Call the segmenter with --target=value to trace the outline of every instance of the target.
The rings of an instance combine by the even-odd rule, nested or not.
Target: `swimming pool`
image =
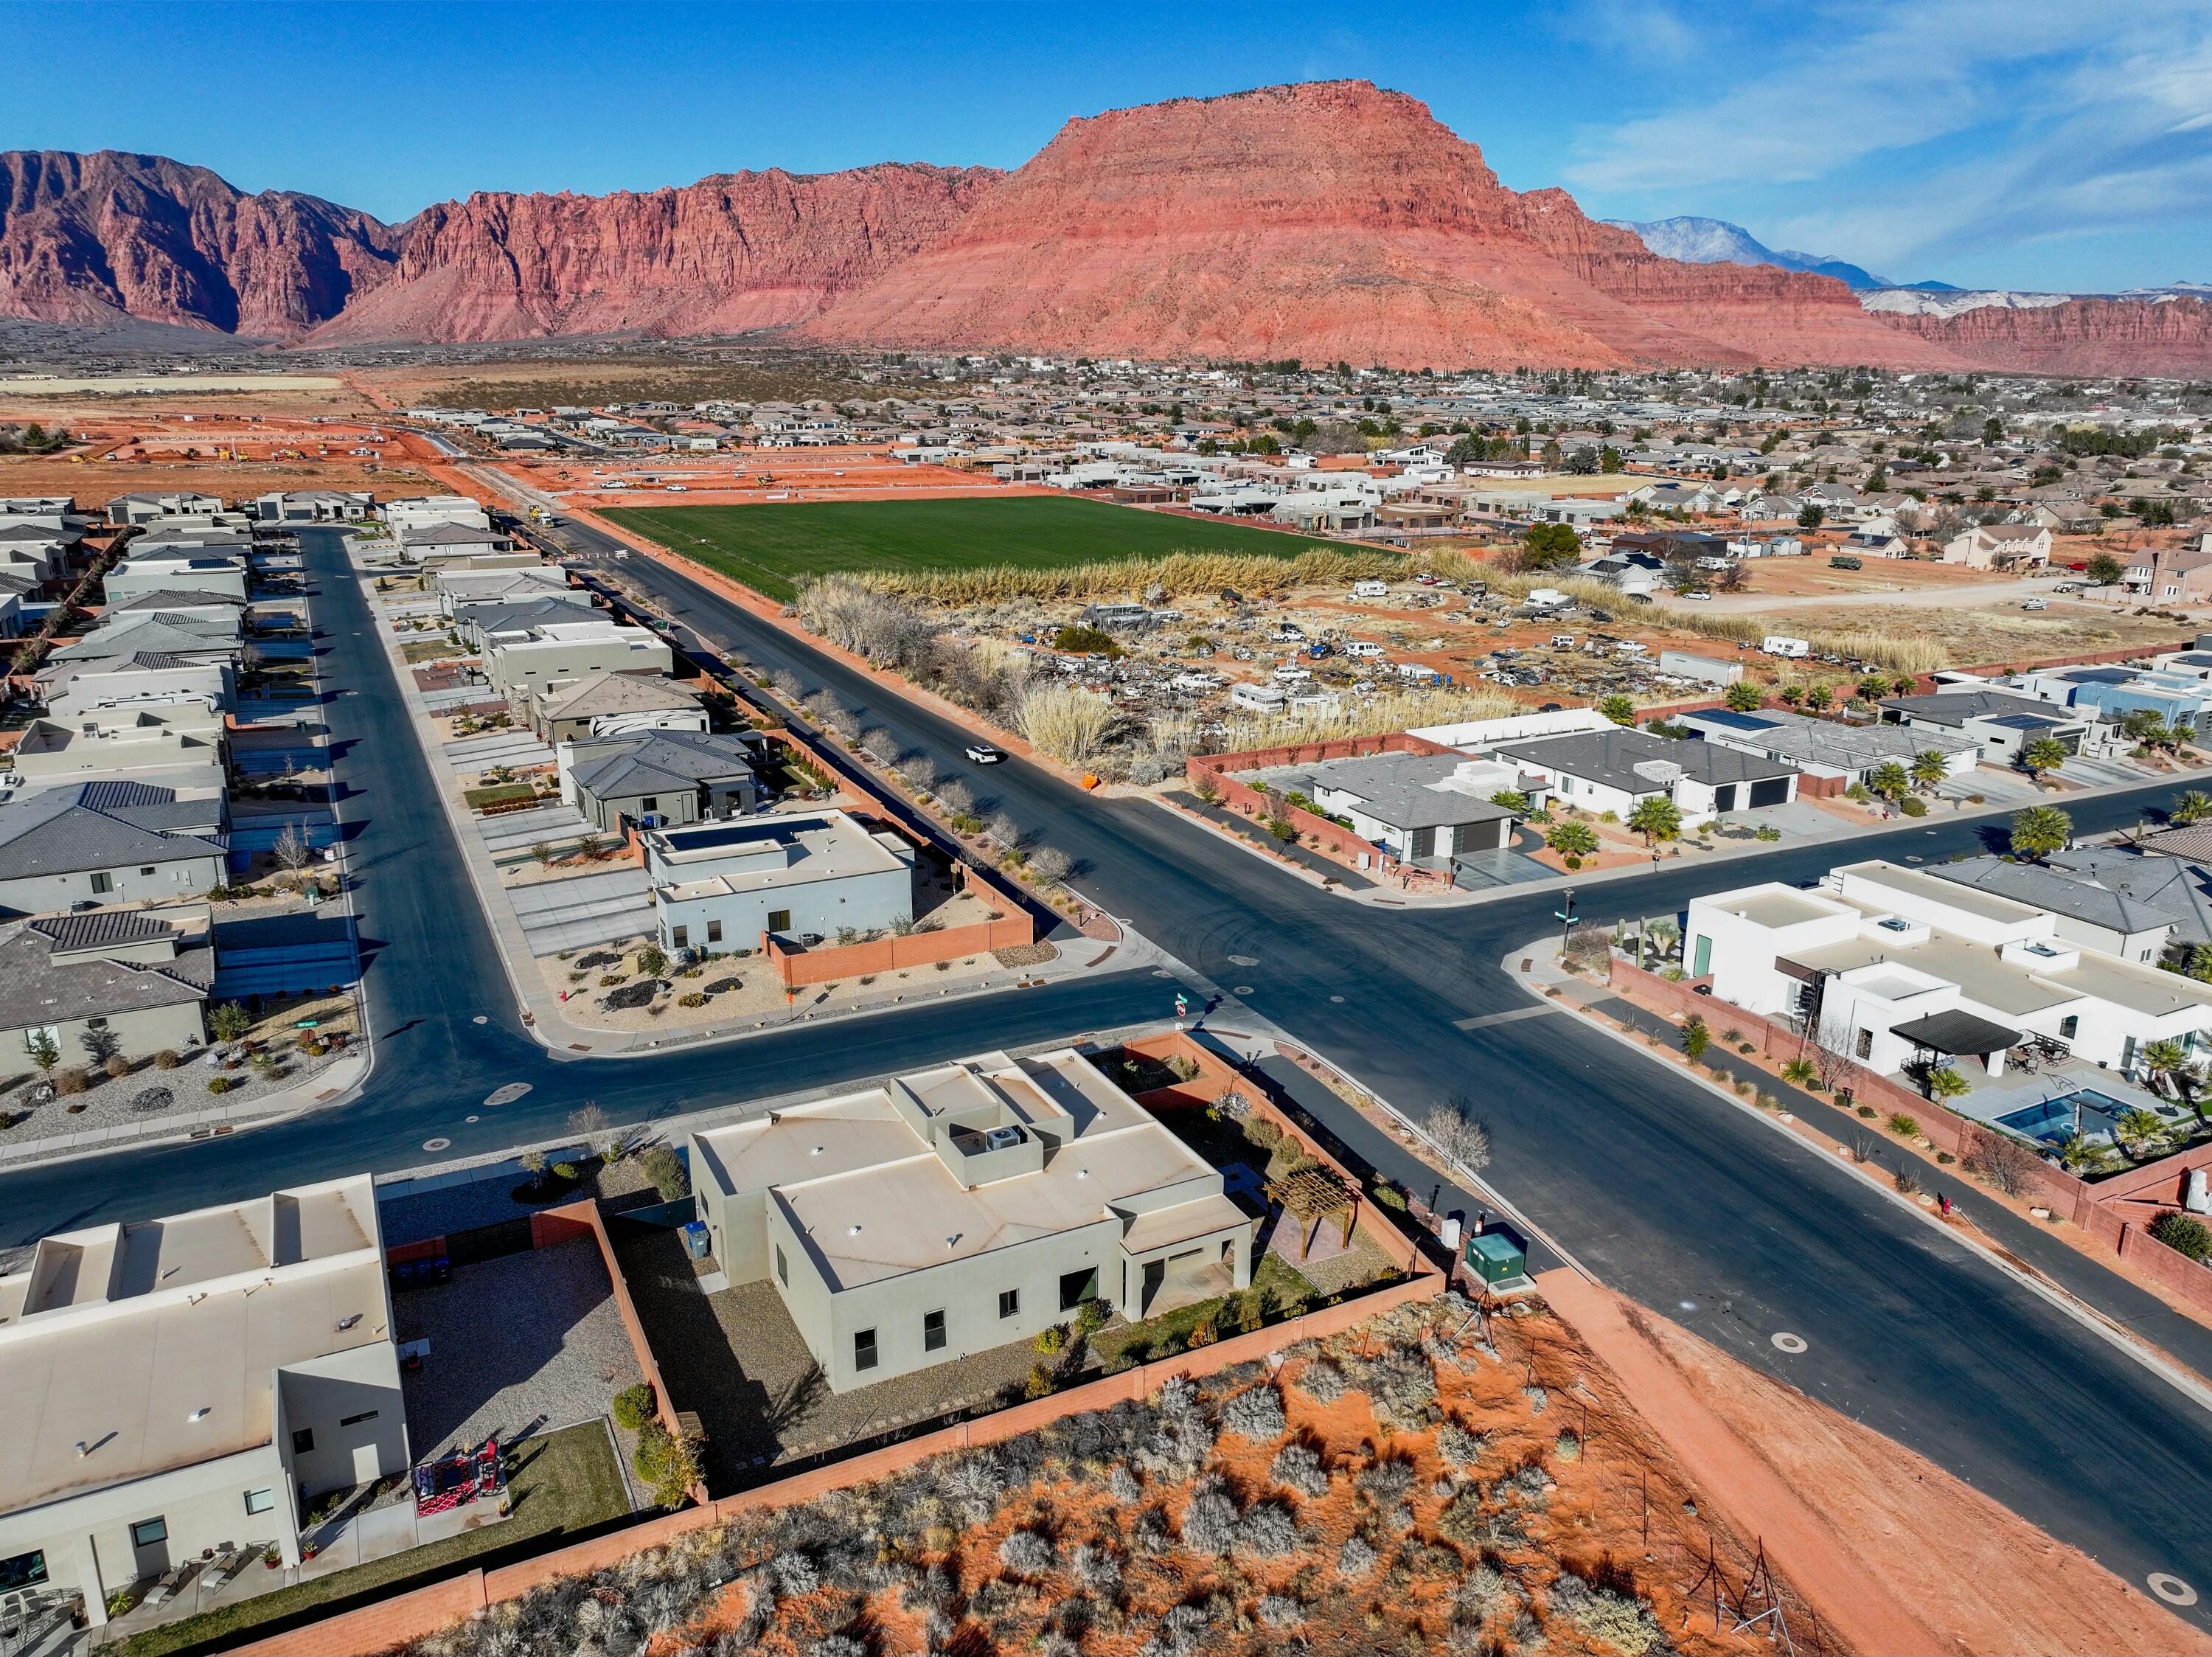
[[[2112,1136],[2117,1118],[2124,1108],[2119,1102],[2093,1089],[2082,1088],[2011,1112],[1995,1118],[1997,1124],[2030,1139],[2053,1145],[2061,1144],[2074,1133],[2078,1107],[2081,1130],[2087,1135]]]

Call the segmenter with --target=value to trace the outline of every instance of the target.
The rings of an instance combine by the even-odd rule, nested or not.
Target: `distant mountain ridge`
[[[1723,220],[1697,216],[1679,216],[1653,222],[1605,221],[1637,235],[1652,252],[1662,257],[1689,262],[1766,265],[1832,277],[1856,290],[1887,289],[1899,285],[1872,274],[1858,265],[1833,257],[1769,248],[1741,227]]]
[[[240,192],[211,172],[154,155],[27,151],[0,155],[0,315],[82,329],[178,326],[311,345],[635,335],[674,337],[767,331],[832,346],[1220,360],[1346,361],[1411,369],[1850,366],[2069,373],[2212,372],[2212,309],[2192,283],[2094,303],[2020,295],[2008,307],[1909,294],[1844,261],[1770,248],[1725,221],[1681,218],[1627,228],[1590,220],[1564,190],[1514,191],[1419,101],[1363,82],[1325,82],[1154,104],[1075,119],[1015,171],[892,162],[811,176],[768,170],[716,175],[683,187],[601,196],[479,192],[394,225],[310,195]]]

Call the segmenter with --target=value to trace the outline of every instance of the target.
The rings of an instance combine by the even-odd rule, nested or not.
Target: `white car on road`
[[[964,751],[967,758],[976,765],[992,765],[1001,763],[1006,756],[1002,752],[989,745],[978,743],[968,746]]]

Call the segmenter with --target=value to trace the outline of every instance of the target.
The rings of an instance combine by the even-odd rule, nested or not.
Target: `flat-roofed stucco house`
[[[245,1554],[252,1570],[270,1547],[289,1565],[299,1564],[302,1499],[402,1471],[410,1465],[404,1403],[373,1182],[366,1173],[165,1218],[94,1227],[44,1238],[24,1270],[0,1276],[0,1395],[8,1400],[8,1429],[0,1434],[0,1584],[54,1593],[81,1593],[88,1621],[105,1624],[108,1595],[203,1556]]]
[[[998,1052],[899,1076],[880,1086],[693,1134],[690,1147],[694,1185],[715,1257],[732,1283],[770,1281],[834,1392],[843,1392],[1035,1336],[1072,1318],[1086,1299],[1104,1299],[1134,1319],[1249,1286],[1255,1220],[1225,1194],[1222,1175],[1071,1047],[1016,1059]]]

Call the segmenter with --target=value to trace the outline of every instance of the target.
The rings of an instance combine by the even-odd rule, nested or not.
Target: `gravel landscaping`
[[[587,1238],[458,1268],[447,1283],[399,1293],[394,1299],[395,1329],[401,1343],[428,1337],[432,1348],[420,1371],[403,1376],[411,1447],[418,1465],[450,1448],[472,1447],[495,1434],[503,1443],[605,1415],[615,1393],[641,1378],[596,1245]]]

